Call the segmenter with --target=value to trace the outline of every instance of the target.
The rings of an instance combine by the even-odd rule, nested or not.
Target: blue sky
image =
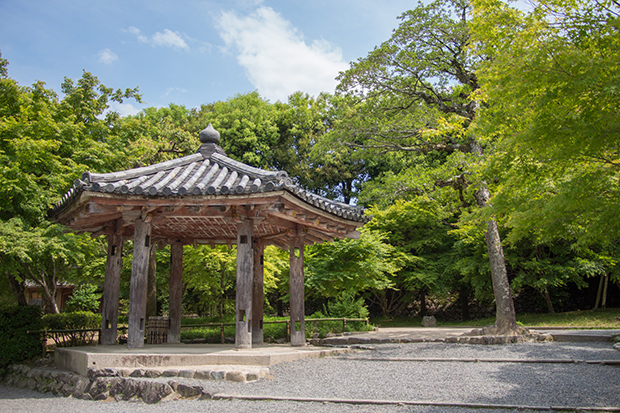
[[[0,50],[9,63],[9,76],[25,86],[40,80],[59,93],[64,76],[77,80],[84,70],[94,73],[107,87],[124,88],[139,86],[145,105],[132,102],[114,108],[123,114],[136,113],[141,107],[180,104],[190,108],[256,90],[270,102],[286,101],[287,96],[299,89],[314,96],[322,91],[333,92],[338,72],[347,69],[350,62],[364,56],[383,41],[387,40],[398,23],[397,16],[418,3],[410,0],[178,0],[174,1],[154,0],[0,0]]]

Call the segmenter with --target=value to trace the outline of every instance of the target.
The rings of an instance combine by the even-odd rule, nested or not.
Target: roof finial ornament
[[[200,132],[199,137],[201,143],[211,143],[218,144],[220,139],[220,133],[216,130],[213,127],[211,123],[209,123],[207,127],[208,128],[206,128]]]

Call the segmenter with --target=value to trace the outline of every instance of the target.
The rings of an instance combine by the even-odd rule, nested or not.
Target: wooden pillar
[[[181,314],[182,304],[182,283],[183,261],[183,245],[178,242],[171,245],[171,267],[169,293],[169,317],[170,323],[167,341],[169,343],[180,343]]]
[[[157,288],[156,283],[157,251],[157,243],[151,243],[149,253],[148,273],[147,278],[147,289],[146,312],[146,318],[158,315],[157,308]]]
[[[302,236],[296,236],[291,243],[290,248],[290,289],[289,293],[290,299],[290,326],[291,346],[305,346],[304,299],[304,242]]]
[[[102,307],[102,326],[101,345],[112,345],[116,344],[117,334],[117,326],[119,307],[119,300],[120,278],[122,266],[122,250],[123,242],[122,235],[113,234],[108,236],[108,249],[105,273],[103,302]]]
[[[142,348],[144,344],[147,288],[147,281],[150,245],[151,224],[141,219],[137,219],[134,224],[134,244],[132,268],[130,284],[130,292],[128,322],[128,335],[127,346],[129,349],[136,348]]]
[[[253,287],[252,294],[252,345],[264,344],[263,343],[264,288],[264,252],[265,246],[264,242],[255,242],[254,247]]]
[[[235,347],[239,349],[248,349],[252,347],[252,292],[253,270],[253,220],[247,219],[238,225],[237,248],[236,289],[236,326]]]

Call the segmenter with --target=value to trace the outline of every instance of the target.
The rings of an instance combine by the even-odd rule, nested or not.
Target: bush
[[[319,338],[325,338],[327,334],[335,334],[342,333],[342,328],[343,324],[342,321],[326,321],[314,322],[310,320],[313,318],[319,319],[324,318],[336,318],[328,316],[320,312],[316,312],[309,317],[306,321],[305,325],[306,329],[306,338],[318,337]]]
[[[83,284],[75,288],[66,306],[68,312],[86,311],[91,312],[96,312],[99,308],[99,301],[102,295],[101,293],[96,293],[97,289],[97,286],[90,284]]]
[[[42,348],[42,336],[39,334],[27,334],[26,331],[36,331],[42,329],[41,310],[38,306],[8,306],[4,307],[0,307],[0,337],[0,374],[3,374],[8,365],[21,362],[35,357],[41,354]]]
[[[181,340],[203,339],[210,343],[221,343],[221,326],[214,326],[212,327],[199,327],[191,328],[181,332]],[[224,326],[224,337],[235,337],[235,326]]]
[[[46,330],[73,330],[96,329],[101,329],[102,315],[84,311],[70,313],[50,314],[43,316],[43,325]],[[54,332],[50,334],[57,347],[64,347],[85,345],[92,344],[97,335],[97,331],[70,331],[68,332]]]
[[[333,318],[366,318],[369,316],[369,312],[364,302],[364,298],[355,299],[355,294],[351,293],[342,293],[341,296],[328,302],[328,306],[324,309],[324,313]]]
[[[286,338],[286,323],[263,323],[263,336],[264,342],[271,343],[276,342],[277,339]]]

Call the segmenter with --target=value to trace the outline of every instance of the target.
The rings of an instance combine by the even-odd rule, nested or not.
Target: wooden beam
[[[313,237],[318,238],[324,241],[332,242],[335,240],[332,236],[324,234],[324,233],[314,229],[310,228],[308,230],[308,235]]]
[[[338,231],[338,223],[332,222],[325,222],[321,221],[317,226],[317,221],[308,221],[299,219],[298,216],[293,216],[289,214],[272,212],[271,211],[269,220],[278,223],[279,226],[294,228],[296,225],[300,225],[315,229],[315,234],[322,233],[329,237],[336,237],[345,238],[347,233],[345,232]],[[282,223],[288,221],[289,224]],[[280,221],[275,220],[276,218]]]

